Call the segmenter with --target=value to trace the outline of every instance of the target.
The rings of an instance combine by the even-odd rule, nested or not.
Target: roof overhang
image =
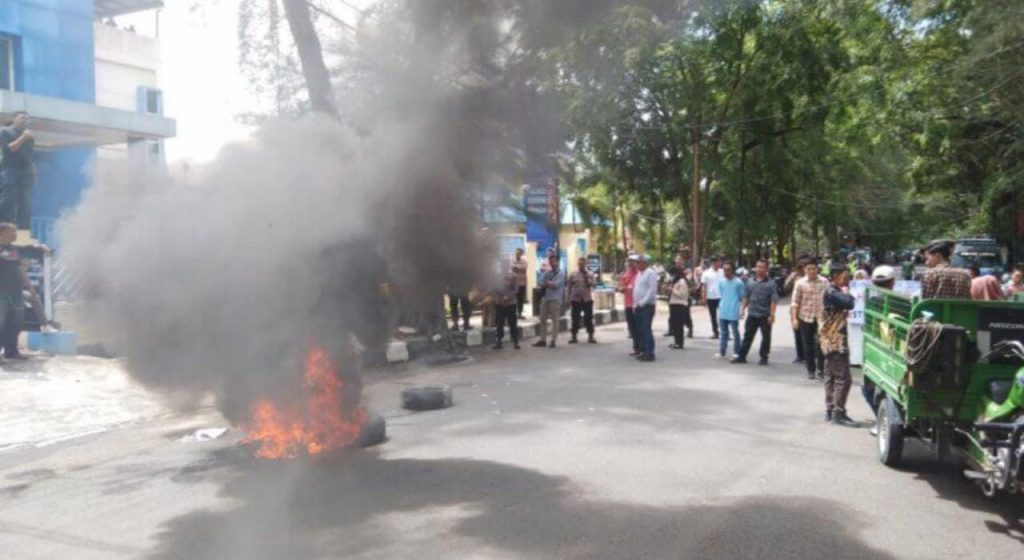
[[[8,91],[0,91],[0,122],[5,123],[12,119],[15,112],[26,111],[31,117],[30,128],[35,136],[38,148],[47,148],[79,146],[99,146],[125,143],[142,140],[157,140],[174,137],[176,133],[176,121],[156,114],[133,112],[48,97]]]
[[[153,9],[161,8],[165,5],[162,0],[95,0],[94,4],[96,17],[109,17]]]

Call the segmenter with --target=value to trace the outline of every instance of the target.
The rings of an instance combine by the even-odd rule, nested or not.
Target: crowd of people
[[[658,267],[647,255],[630,255],[616,288],[624,296],[626,324],[632,344],[631,356],[643,363],[656,361],[656,346],[653,328],[659,294],[667,294],[669,349],[685,350],[687,338],[694,338],[693,305],[705,305],[710,321],[711,338],[719,342],[715,359],[730,359],[731,364],[745,364],[758,336],[758,366],[768,366],[778,303],[781,296],[790,294],[789,319],[796,344],[795,364],[803,365],[808,379],[825,383],[825,420],[837,425],[857,426],[845,411],[851,386],[848,320],[857,300],[850,290],[851,280],[868,280],[880,289],[893,290],[898,277],[894,266],[882,265],[871,268],[852,259],[845,265],[802,256],[784,282],[770,276],[770,263],[765,259],[758,260],[751,275],[732,262],[714,256],[704,266],[690,267],[687,253],[681,252],[668,270]],[[558,345],[560,317],[567,306],[570,313],[570,344],[578,343],[580,330],[586,331],[587,343],[596,343],[594,324],[594,290],[598,282],[585,257],[579,259],[572,273],[560,270],[558,253],[550,252],[538,279],[539,338],[532,346],[554,348]],[[999,300],[1024,293],[1024,271],[1017,266],[1008,285],[1002,286],[995,277],[982,275],[977,269],[960,269],[949,265],[953,241],[935,241],[922,250],[928,270],[921,279],[920,294],[922,298]],[[515,349],[520,349],[518,320],[524,318],[527,266],[522,249],[502,265],[502,281],[486,295],[495,308],[497,338],[494,349],[502,348],[507,329]],[[461,317],[467,330],[472,306],[468,294],[450,294],[451,317],[457,330]],[[866,382],[861,391],[874,409],[874,389]]]
[[[808,380],[824,382],[824,419],[832,424],[850,427],[859,426],[847,413],[847,402],[852,385],[848,322],[857,301],[850,288],[851,280],[867,280],[881,289],[894,290],[898,278],[897,269],[887,264],[870,267],[851,258],[844,264],[802,256],[785,279],[771,277],[769,261],[758,259],[751,275],[728,260],[714,257],[693,269],[686,253],[681,251],[670,268],[664,269],[645,255],[631,255],[615,289],[623,295],[628,333],[632,343],[631,356],[640,362],[656,361],[654,323],[659,295],[668,296],[668,348],[682,351],[694,336],[693,305],[704,305],[708,311],[710,336],[719,343],[714,359],[730,359],[730,364],[745,364],[756,340],[760,338],[757,365],[768,366],[772,348],[772,336],[780,296],[791,295],[788,318],[794,335],[796,356],[792,363],[804,366]],[[594,290],[599,283],[586,258],[579,258],[573,271],[561,271],[558,254],[550,251],[539,273],[536,292],[539,338],[532,346],[554,348],[558,345],[560,317],[568,308],[570,344],[578,344],[580,331],[586,331],[586,343],[596,344],[594,318]],[[928,269],[920,281],[921,298],[1000,300],[1024,294],[1024,269],[1018,265],[1007,285],[975,268],[961,269],[950,265],[954,241],[936,241],[921,249]],[[511,259],[502,263],[500,281],[490,290],[484,291],[485,314],[494,317],[497,338],[493,348],[501,349],[507,333],[515,349],[520,349],[519,320],[524,318],[528,266],[521,248]],[[474,299],[466,292],[448,294],[453,329],[469,328]],[[874,388],[866,378],[861,390],[871,409],[875,408]]]

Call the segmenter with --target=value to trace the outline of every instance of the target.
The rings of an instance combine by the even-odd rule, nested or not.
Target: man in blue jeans
[[[655,345],[653,331],[653,321],[657,300],[658,276],[649,266],[650,258],[646,254],[638,259],[638,272],[634,281],[633,292],[633,302],[636,325],[636,334],[640,339],[641,354],[636,358],[640,361],[651,362],[655,361]]]
[[[741,349],[741,342],[738,327],[741,316],[741,304],[745,291],[745,285],[740,279],[735,277],[735,268],[733,262],[726,262],[722,268],[724,277],[718,281],[719,290],[721,297],[718,312],[720,336],[719,352],[713,357],[718,358],[726,357],[730,335],[732,334],[734,350],[733,354],[739,356]]]

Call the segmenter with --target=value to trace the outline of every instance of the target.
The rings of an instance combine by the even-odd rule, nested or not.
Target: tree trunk
[[[324,60],[320,41],[312,21],[310,10],[307,0],[282,0],[289,26],[297,47],[302,69],[308,92],[312,111],[326,114],[338,117],[328,70]]]

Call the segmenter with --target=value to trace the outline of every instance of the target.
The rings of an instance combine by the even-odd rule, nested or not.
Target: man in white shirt
[[[655,345],[653,331],[653,321],[656,308],[658,285],[658,276],[650,266],[650,257],[645,255],[639,258],[639,270],[633,284],[633,303],[637,335],[640,339],[641,354],[636,358],[640,361],[651,362],[655,360]]]
[[[715,256],[712,260],[711,267],[703,271],[700,280],[703,287],[703,303],[707,306],[710,317],[713,332],[712,339],[719,339],[719,326],[717,314],[721,296],[718,282],[724,278],[721,268],[721,259]]]

